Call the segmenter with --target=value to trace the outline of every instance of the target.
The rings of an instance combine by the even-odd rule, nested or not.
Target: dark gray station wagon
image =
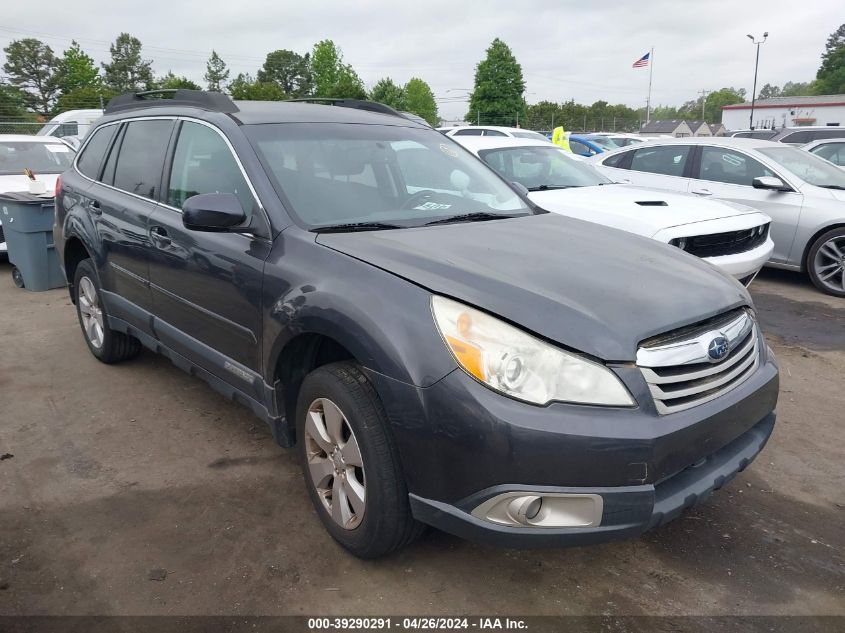
[[[645,238],[544,212],[473,156],[444,136],[380,104],[353,101],[234,103],[224,95],[180,90],[174,93],[132,94],[115,98],[87,137],[74,164],[57,185],[56,241],[88,349],[105,363],[134,357],[144,345],[264,418],[281,446],[296,446],[316,513],[334,538],[358,557],[376,557],[405,546],[428,524],[467,538],[505,545],[572,545],[628,537],[661,524],[723,485],[753,460],[773,432],[779,375],[745,288],[697,258]]]

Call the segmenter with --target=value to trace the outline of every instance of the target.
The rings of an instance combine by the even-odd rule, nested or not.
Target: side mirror
[[[756,189],[784,191],[789,191],[791,190],[780,178],[768,176],[761,177],[757,177],[752,180],[752,186]]]
[[[190,230],[212,232],[229,232],[243,224],[246,219],[246,215],[238,198],[234,194],[228,193],[198,194],[189,198],[183,203],[182,212],[183,225]]]
[[[521,195],[528,196],[529,192],[528,188],[521,183],[514,180],[511,184],[514,189],[518,191]]]

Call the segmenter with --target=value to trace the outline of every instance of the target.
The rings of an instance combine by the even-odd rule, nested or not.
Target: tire
[[[825,232],[812,244],[807,256],[806,269],[813,284],[821,291],[839,297],[845,297],[845,226]]]
[[[123,333],[108,328],[108,316],[101,299],[101,288],[95,268],[91,259],[86,259],[78,264],[74,277],[74,296],[78,318],[84,338],[92,354],[103,363],[110,364],[130,359],[138,355],[141,349],[141,343],[135,338]]]
[[[25,285],[23,277],[20,271],[17,267],[13,267],[12,272],[12,279],[14,284],[17,288],[21,289],[25,288]]]
[[[375,390],[358,365],[351,362],[340,362],[322,366],[306,376],[299,393],[297,405],[297,445],[307,490],[317,512],[326,529],[337,542],[357,557],[368,559],[380,557],[405,547],[422,533],[424,526],[412,518],[407,491],[386,414]],[[331,420],[337,420],[331,406],[337,407],[341,423],[332,425]]]

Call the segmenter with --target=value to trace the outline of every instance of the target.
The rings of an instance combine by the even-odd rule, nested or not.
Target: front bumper
[[[410,494],[410,503],[415,518],[434,527],[472,541],[508,547],[573,546],[629,538],[674,519],[684,510],[700,503],[749,465],[766,444],[774,428],[775,414],[770,413],[742,435],[704,460],[657,484],[608,488],[575,488],[502,485],[489,488],[451,505]],[[553,493],[600,495],[603,501],[602,523],[596,527],[562,528],[514,527],[495,524],[473,516],[471,511],[485,501],[510,490],[536,494]]]
[[[751,250],[745,252],[715,257],[702,258],[726,273],[740,280],[754,277],[770,258],[774,247],[773,241],[769,238],[761,245]]]

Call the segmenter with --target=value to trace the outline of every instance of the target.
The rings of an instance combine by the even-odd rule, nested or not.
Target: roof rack
[[[232,113],[240,110],[227,95],[221,93],[186,89],[159,89],[123,94],[115,97],[110,100],[105,109],[105,114],[141,108],[150,107],[190,106],[218,112]]]
[[[404,114],[382,103],[371,101],[358,99],[336,98],[308,97],[286,100],[289,102],[295,102],[314,103],[344,107],[380,113],[399,117],[408,120],[412,120]]]

